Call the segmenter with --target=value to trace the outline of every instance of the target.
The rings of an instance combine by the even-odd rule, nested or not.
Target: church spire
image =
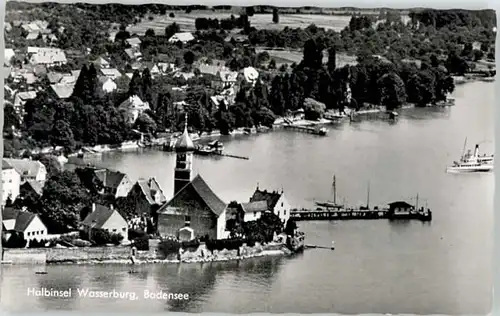
[[[188,115],[189,114],[185,113],[185,124],[183,133],[178,140],[175,146],[176,151],[194,151],[195,149],[194,143],[190,137],[188,130]]]

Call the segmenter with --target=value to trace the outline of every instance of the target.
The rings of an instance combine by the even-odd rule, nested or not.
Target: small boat
[[[482,172],[491,172],[494,168],[494,155],[479,154],[479,146],[477,143],[473,154],[470,149],[465,154],[465,150],[467,139],[466,137],[464,145],[463,153],[459,161],[454,161],[452,165],[447,167],[446,171],[449,173],[459,173]]]
[[[328,131],[329,130],[324,127],[321,127],[323,128],[319,128],[317,131],[317,134],[321,136],[323,136],[327,135]]]
[[[392,119],[393,120],[397,118],[399,114],[397,112],[393,111],[388,111],[389,119]]]
[[[220,155],[223,153],[224,147],[223,143],[217,140],[210,142],[206,145],[205,146],[199,145],[195,152],[195,153],[201,155],[211,155],[213,154]]]

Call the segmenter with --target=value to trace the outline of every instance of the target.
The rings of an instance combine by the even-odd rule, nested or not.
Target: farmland
[[[336,31],[340,31],[348,25],[351,16],[345,15],[320,15],[298,14],[280,15],[280,20],[278,24],[272,23],[272,14],[256,14],[249,18],[252,26],[258,29],[269,29],[280,30],[286,27],[295,28],[304,28],[312,24],[327,29],[332,29]],[[175,17],[171,18],[168,14],[161,16],[154,16],[152,21],[145,17],[140,23],[130,26],[127,30],[131,33],[135,33],[139,35],[143,35],[147,29],[153,29],[158,34],[162,34],[166,26],[174,22],[179,25],[182,31],[187,31],[191,32],[195,31],[195,20],[198,18],[225,19],[230,18],[231,12],[198,11],[187,14],[183,12],[174,12]],[[238,15],[234,14],[235,18]]]
[[[257,53],[266,51],[279,67],[282,64],[300,63],[303,57],[303,53],[302,50],[289,50],[291,49],[283,50],[278,49],[256,48]],[[338,67],[342,67],[345,65],[353,65],[357,64],[355,56],[350,56],[345,54],[339,53],[336,57],[336,62]],[[326,63],[328,59],[328,52],[325,50],[323,53],[323,62]]]

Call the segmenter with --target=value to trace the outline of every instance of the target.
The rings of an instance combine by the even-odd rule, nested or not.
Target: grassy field
[[[312,24],[316,25],[323,28],[339,31],[347,26],[351,17],[350,16],[328,15],[312,15],[304,14],[280,15],[280,23],[276,24],[272,23],[272,15],[268,14],[256,14],[250,18],[251,25],[259,29],[282,29],[286,27],[297,28],[304,28]],[[171,19],[168,15],[162,16],[155,16],[152,21],[146,18],[141,22],[128,28],[129,32],[143,35],[147,29],[152,28],[158,34],[163,34],[165,27],[170,24],[175,22],[179,25],[182,31],[187,31],[191,32],[195,31],[195,19],[200,17],[209,18],[225,19],[230,17],[232,13],[225,13],[206,11],[201,11],[188,14],[174,11],[175,17]]]
[[[275,60],[278,67],[282,64],[290,64],[294,62],[298,64],[302,60],[303,54],[301,50],[289,51],[291,50],[283,50],[261,49],[257,48],[257,52],[267,51],[271,57]],[[336,59],[337,67],[342,67],[347,64],[352,65],[356,65],[356,56],[351,56],[344,54],[337,54]],[[323,53],[323,63],[326,63],[328,59],[328,55],[325,50]]]

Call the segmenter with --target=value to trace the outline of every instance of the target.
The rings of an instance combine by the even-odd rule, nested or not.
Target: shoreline
[[[135,264],[131,264],[130,259],[115,259],[93,260],[71,260],[49,261],[46,262],[47,265],[86,265],[109,264],[115,264],[132,266],[156,264],[179,264],[183,263],[185,264],[200,263],[223,262],[237,261],[261,257],[284,256],[288,256],[292,254],[290,251],[278,250],[263,250],[262,252],[246,255],[223,257],[206,258],[184,259],[179,260],[177,259],[148,259],[136,260]]]
[[[168,145],[169,141],[168,137],[153,139],[151,146],[141,145],[141,140],[131,141],[133,140],[123,142],[120,146],[106,144],[93,146],[94,147],[87,146],[81,147],[86,149],[88,157],[98,157],[105,153],[135,151],[142,148],[149,148],[162,147]],[[326,116],[335,117],[329,119],[323,118],[318,121],[313,121],[302,119],[292,121],[291,125],[296,126],[309,126],[326,125],[338,123],[345,119],[349,118],[349,114],[353,112],[354,116],[362,115],[375,114],[381,113],[386,111],[384,106],[371,105],[374,108],[366,108],[357,111],[350,109],[342,115],[337,112],[325,112]],[[215,130],[209,134],[205,132],[200,135],[197,133],[191,133],[192,139],[196,141],[201,140],[206,140],[223,136],[233,137],[243,135],[253,135],[265,133],[278,129],[282,129],[286,124],[284,117],[278,117],[271,128],[266,128],[265,131],[255,131],[253,127],[249,133],[248,128],[238,128],[234,130],[228,135],[222,135],[219,131]],[[494,82],[496,77],[482,77],[467,75],[463,76],[453,76],[455,85],[461,85],[476,82]],[[407,103],[397,110],[411,109],[418,107],[414,104]],[[77,151],[66,156],[72,159],[84,159],[87,157],[79,158]],[[44,148],[39,150],[40,153],[51,153],[57,150],[52,148],[48,150]],[[445,105],[429,105],[426,107],[447,107],[452,105],[443,104]]]
[[[289,256],[294,253],[285,247],[280,249],[273,249],[263,250],[259,252],[251,253],[243,255],[225,255],[220,256],[218,255],[201,258],[197,257],[198,258],[170,259],[148,258],[136,259],[135,264],[131,264],[130,258],[110,259],[70,259],[46,260],[43,262],[16,262],[16,260],[4,260],[0,261],[0,265],[69,265],[87,265],[110,264],[115,264],[131,266],[157,264],[182,264],[202,263],[221,262],[240,261],[254,258],[280,256]],[[30,254],[27,251],[26,254]]]

